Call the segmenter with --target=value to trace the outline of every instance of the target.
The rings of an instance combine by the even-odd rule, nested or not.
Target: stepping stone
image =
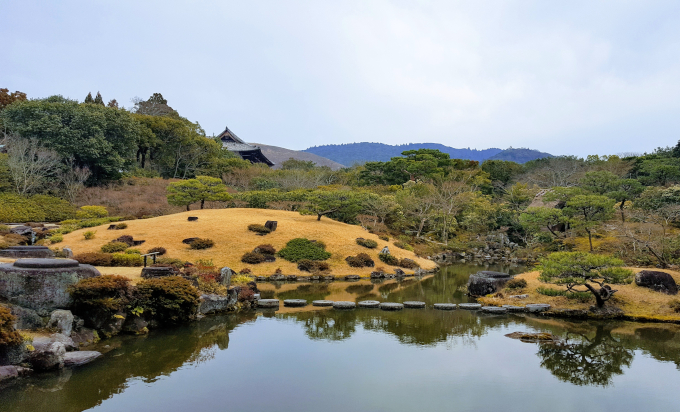
[[[485,306],[481,308],[482,311],[488,313],[507,313],[507,308],[500,307],[494,306]]]
[[[392,311],[396,311],[404,309],[404,305],[400,303],[390,302],[384,302],[379,304],[379,306],[381,310]]]
[[[343,309],[341,310],[348,309],[354,309],[356,306],[355,302],[341,301],[337,302],[333,302],[333,308],[336,309]]]
[[[333,306],[333,303],[335,302],[328,300],[316,300],[312,302],[313,307],[314,306],[323,307],[328,307]]]
[[[278,308],[280,304],[279,300],[277,299],[260,299],[257,303],[258,308]]]
[[[518,306],[512,305],[502,305],[502,307],[507,309],[510,312],[522,312],[526,311],[525,307]]]
[[[456,304],[446,303],[437,303],[433,305],[434,307],[434,309],[443,310],[454,310],[458,307],[457,306]]]
[[[403,304],[405,308],[415,308],[419,309],[421,308],[425,308],[426,305],[425,302],[417,301],[404,301]]]
[[[307,301],[303,299],[288,299],[284,300],[284,306],[289,307],[302,307],[307,305]]]
[[[481,304],[475,303],[460,303],[462,304],[458,304],[458,306],[460,309],[471,310],[477,310],[481,308],[482,306]]]
[[[360,301],[358,304],[359,307],[366,308],[377,308],[380,306],[380,302],[379,301],[371,300],[368,300],[364,301]]]
[[[74,351],[72,352],[67,352],[64,356],[64,366],[69,367],[75,367],[83,365],[90,362],[103,355],[99,352],[95,351]]]
[[[547,311],[551,306],[552,305],[546,304],[528,304],[527,303],[526,308],[529,312],[540,312]]]
[[[355,281],[360,280],[360,276],[358,275],[347,275],[349,276],[345,276],[345,280],[348,281]]]

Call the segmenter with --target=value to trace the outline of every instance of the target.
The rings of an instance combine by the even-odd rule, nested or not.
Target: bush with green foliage
[[[349,266],[361,268],[362,267],[374,267],[375,263],[368,254],[364,253],[360,253],[355,256],[350,256],[345,259]]]
[[[84,206],[80,207],[80,209],[76,211],[76,219],[91,219],[108,217],[109,213],[105,206],[96,206],[90,205],[88,206]]]
[[[395,246],[399,248],[413,252],[413,250],[414,250],[412,246],[404,242],[398,241],[394,243]]]
[[[96,231],[85,231],[83,234],[85,240],[90,240],[95,238]]]
[[[400,261],[399,260],[399,259],[392,255],[388,253],[381,253],[377,255],[382,262],[391,266],[399,266]]]
[[[325,262],[314,260],[304,259],[297,262],[298,270],[304,271],[312,273],[316,273],[326,271],[330,269],[329,264]]]
[[[134,301],[131,307],[138,307],[142,309],[145,316],[156,320],[162,324],[175,324],[185,322],[194,319],[200,302],[198,289],[193,286],[190,281],[178,276],[169,276],[167,277],[143,280],[138,283]]]
[[[541,295],[554,297],[559,296],[563,296],[569,299],[578,300],[582,302],[587,302],[591,300],[593,296],[590,292],[572,292],[564,290],[559,290],[540,286],[535,290]]]
[[[23,196],[11,193],[0,193],[0,222],[57,222],[74,217],[75,213],[75,207],[65,200],[53,196],[43,195]]]
[[[248,225],[248,230],[256,233],[261,235],[265,235],[271,233],[271,230],[263,225],[259,224],[252,224]]]
[[[64,239],[62,234],[54,233],[56,234],[51,235],[49,239],[51,243],[59,243],[63,241],[63,239]]]
[[[140,254],[117,253],[113,253],[112,258],[112,262],[113,266],[128,267],[138,267],[143,265],[143,258]]]
[[[389,237],[385,235],[380,235],[379,238],[380,239],[384,241],[389,241]]]
[[[331,253],[326,251],[323,242],[310,240],[305,238],[298,238],[288,241],[285,247],[278,252],[278,256],[291,262],[297,262],[301,260],[325,260],[331,258]]]
[[[118,241],[113,241],[108,243],[101,246],[101,251],[104,253],[111,253],[122,252],[129,248],[131,246],[127,243],[126,243]]]
[[[260,253],[251,252],[247,252],[242,256],[241,260],[243,263],[252,264],[257,264],[262,263],[266,261],[266,256]]]
[[[82,279],[75,284],[70,286],[68,290],[72,298],[72,308],[74,313],[86,319],[102,316],[109,319],[115,313],[125,310],[133,295],[133,287],[130,280],[124,276],[112,275],[104,275],[95,277]]]
[[[505,286],[506,289],[514,290],[519,289],[523,289],[527,287],[527,281],[524,279],[513,278],[508,281]]]
[[[23,340],[20,334],[15,330],[14,325],[16,321],[15,317],[7,307],[0,306],[0,348],[7,346],[12,346],[20,344]]]
[[[190,243],[190,248],[195,250],[199,250],[211,248],[214,246],[214,241],[210,239],[204,238],[200,238],[195,240]]]
[[[115,226],[116,231],[117,230],[123,230],[127,228],[128,227],[127,223],[120,223]]]
[[[153,253],[157,253],[157,256],[162,256],[166,254],[167,252],[167,250],[163,247],[156,247],[149,249],[147,252],[147,254]]]
[[[123,252],[126,254],[132,254],[141,255],[141,251],[138,249],[128,249]]]
[[[6,234],[10,233],[10,227],[6,225],[2,224],[0,224],[0,235],[2,234]]]
[[[358,238],[357,237],[356,242],[356,243],[361,246],[371,249],[373,249],[377,248],[378,244],[376,241],[370,239]]]
[[[112,266],[112,254],[108,253],[101,253],[93,252],[91,253],[85,253],[79,254],[74,256],[73,259],[77,261],[81,264],[86,264],[94,266],[101,266],[108,267]]]

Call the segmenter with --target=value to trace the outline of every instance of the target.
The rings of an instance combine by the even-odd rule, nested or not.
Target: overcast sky
[[[130,99],[160,92],[181,115],[201,124],[209,135],[220,133],[227,125],[244,140],[300,149],[315,145],[369,141],[389,143],[436,142],[460,148],[528,147],[556,154],[584,155],[650,151],[658,146],[674,145],[680,138],[680,1],[553,1],[384,1],[380,0],[304,1],[287,0],[197,1],[56,1],[0,0],[0,87],[26,92],[31,99],[57,94],[81,100],[91,91],[130,107]]]

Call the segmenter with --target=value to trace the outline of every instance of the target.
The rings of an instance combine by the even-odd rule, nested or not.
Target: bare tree
[[[72,157],[66,160],[64,169],[59,173],[59,177],[63,185],[64,191],[67,197],[71,203],[74,203],[76,198],[84,187],[84,183],[89,177],[91,173],[88,167],[80,167],[76,165],[74,160]]]
[[[543,189],[555,187],[569,187],[576,186],[580,179],[584,175],[586,167],[582,160],[574,157],[562,156],[564,157],[555,157],[546,159],[542,159],[542,164],[519,178],[519,182],[532,183]]]
[[[17,135],[13,135],[5,139],[7,147],[8,161],[8,165],[15,189],[19,194],[25,194],[38,191],[46,185],[47,181],[57,173],[60,162],[60,156],[54,151],[46,148],[42,146],[37,138],[24,138]]]

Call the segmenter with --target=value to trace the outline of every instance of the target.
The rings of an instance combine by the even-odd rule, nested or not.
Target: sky
[[[286,0],[202,1],[1,0],[0,5],[0,87],[24,92],[32,99],[58,94],[83,101],[88,92],[101,92],[106,102],[112,98],[129,108],[134,97],[146,98],[159,91],[180,115],[200,123],[208,135],[219,134],[227,126],[244,140],[300,150],[315,145],[361,142],[404,143],[435,142],[458,148],[527,147],[554,154],[585,155],[652,151],[655,147],[675,145],[680,137],[680,1],[599,1],[595,0],[487,1]]]

